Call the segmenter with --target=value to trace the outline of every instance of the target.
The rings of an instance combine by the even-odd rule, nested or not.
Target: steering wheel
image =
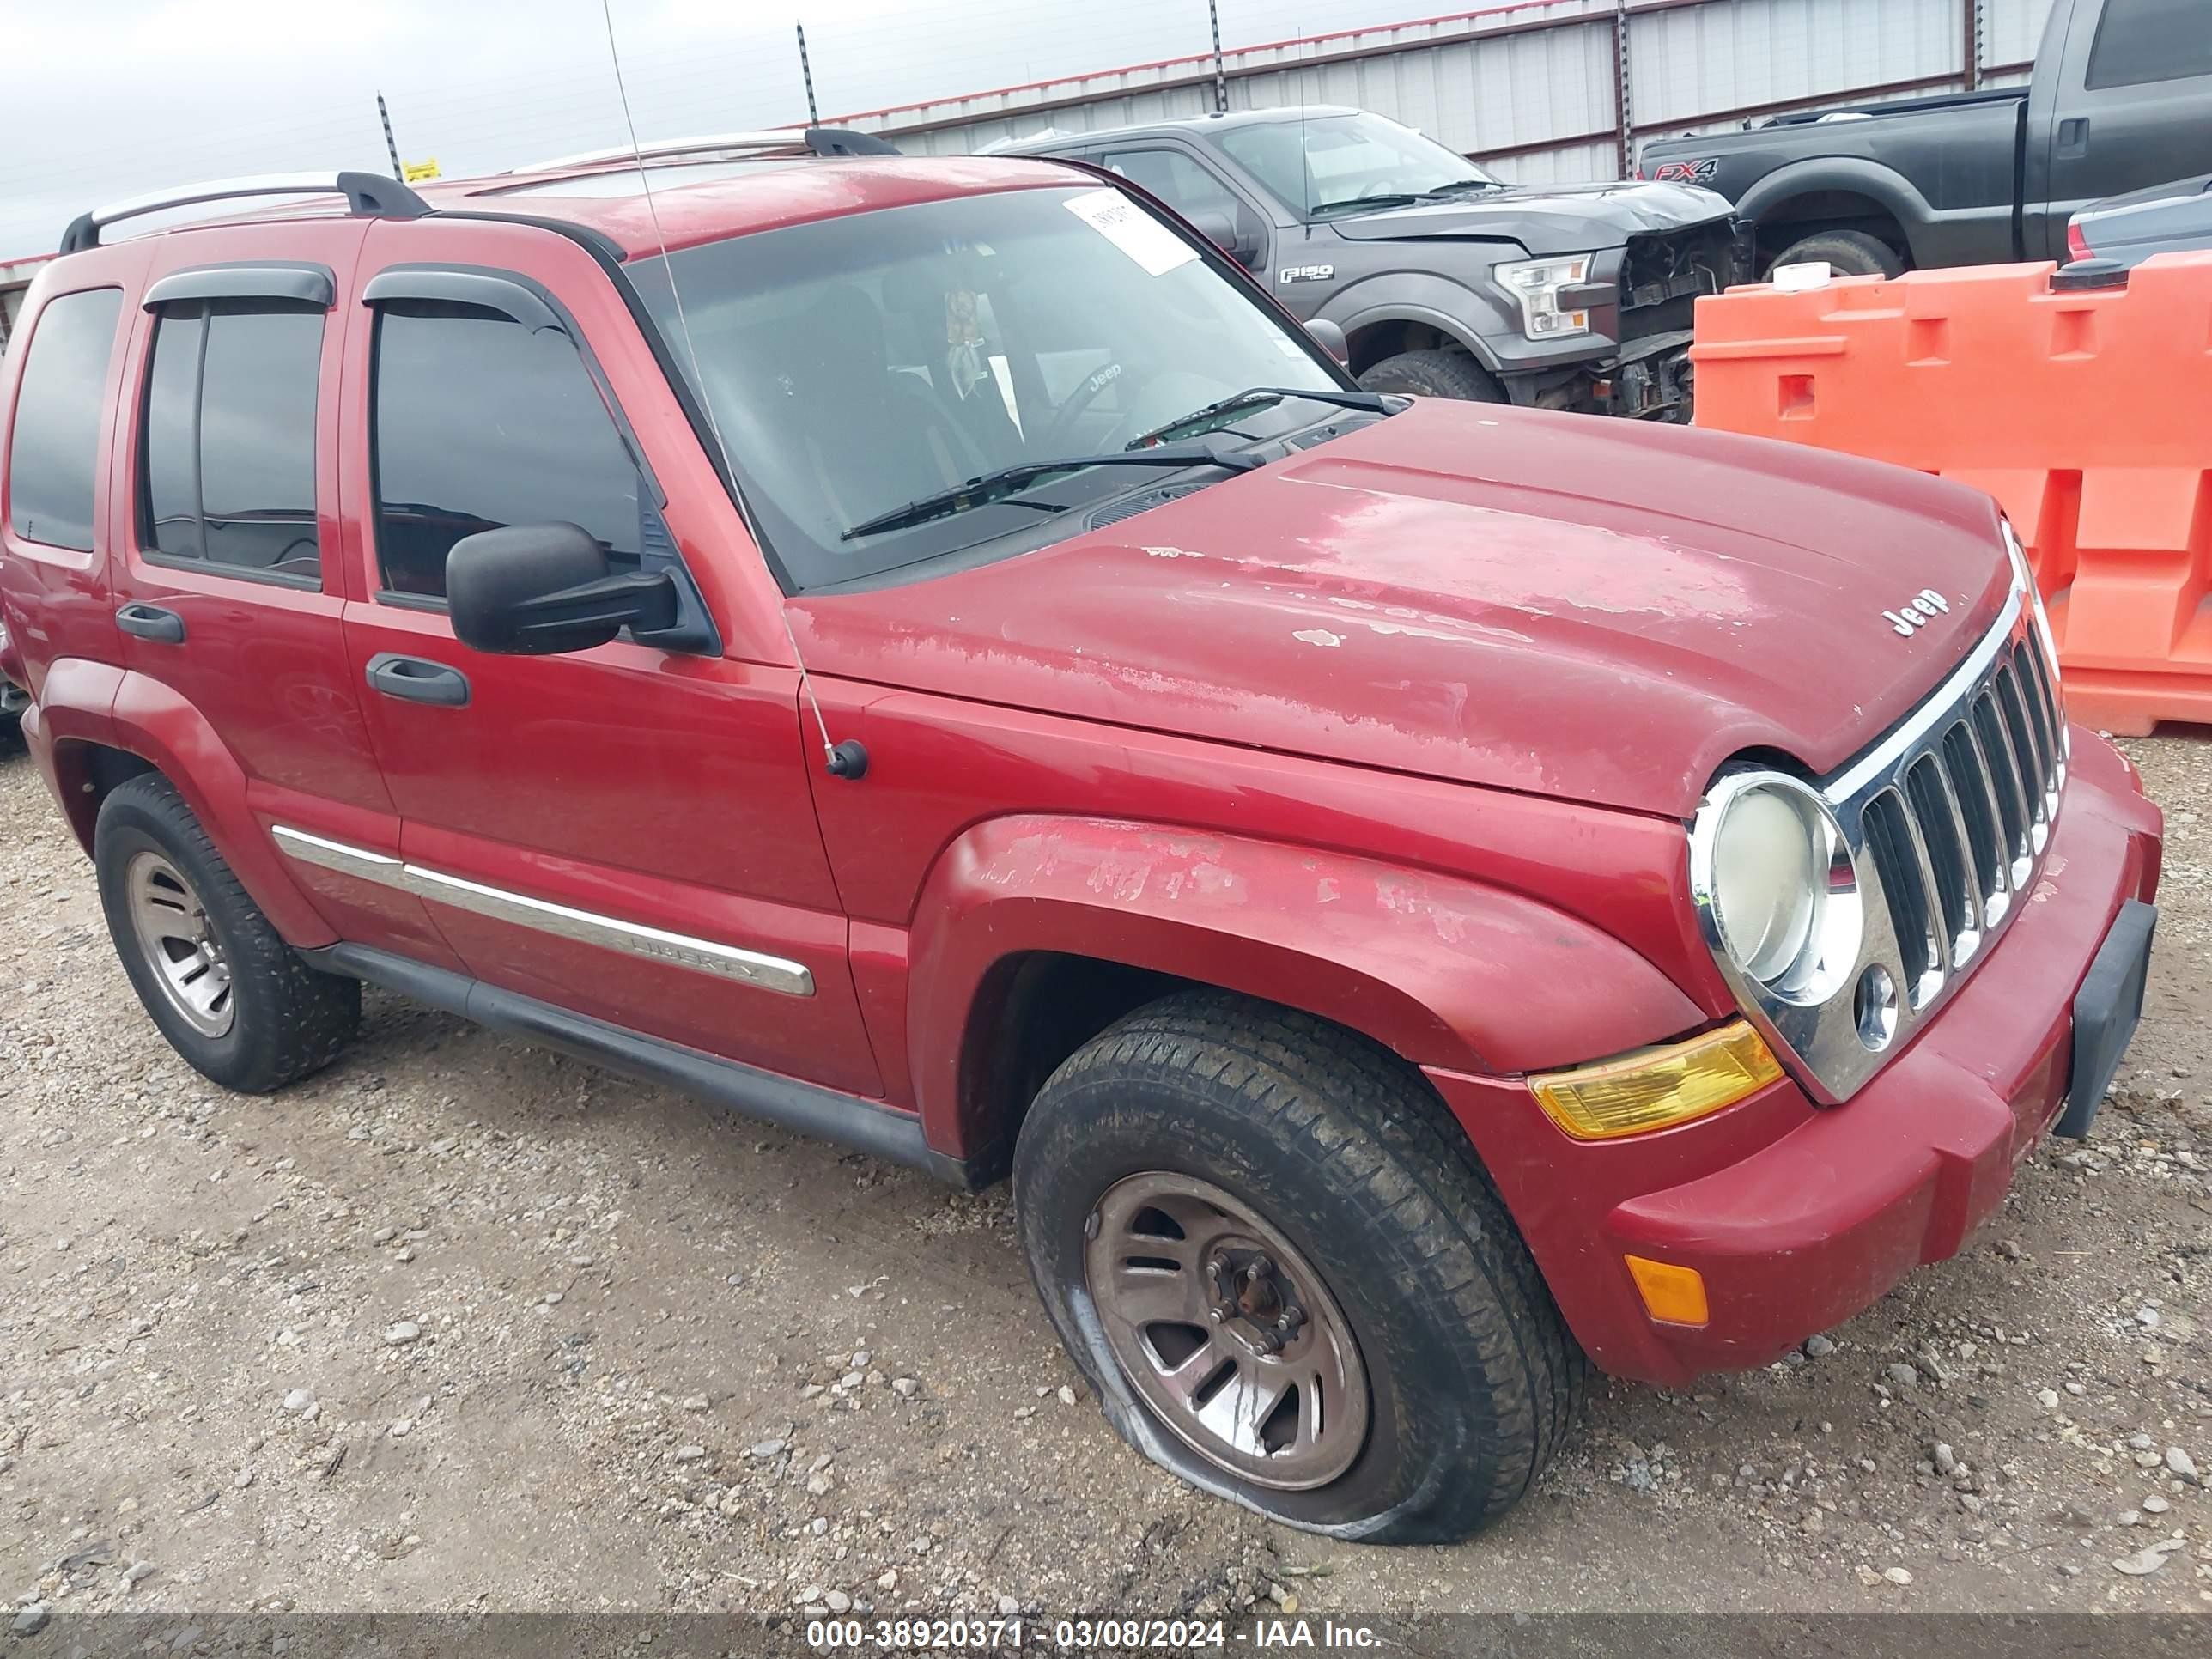
[[[1117,359],[1100,367],[1079,384],[1054,414],[1037,440],[1036,449],[1047,455],[1067,453],[1076,421],[1109,387],[1121,380],[1125,372],[1123,364]],[[1127,422],[1121,422],[1097,447],[1103,448]]]

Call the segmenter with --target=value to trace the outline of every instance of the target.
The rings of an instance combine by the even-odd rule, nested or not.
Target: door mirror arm
[[[675,583],[664,569],[611,574],[559,590],[514,601],[507,612],[520,654],[538,654],[528,643],[544,639],[562,640],[574,633],[601,628],[611,637],[624,626],[641,634],[672,629],[678,620],[679,605]],[[550,647],[556,651],[575,649],[573,646],[556,644]]]

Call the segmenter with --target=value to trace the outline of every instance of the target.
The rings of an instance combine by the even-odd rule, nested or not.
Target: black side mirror
[[[613,641],[625,626],[643,632],[674,627],[680,605],[675,584],[665,572],[611,574],[604,549],[586,531],[570,523],[506,526],[472,534],[456,542],[447,555],[447,593],[452,625],[459,640],[473,649],[501,654],[543,655],[586,650]]]
[[[1197,210],[1187,216],[1191,226],[1235,260],[1249,267],[1259,251],[1258,239],[1239,223],[1238,216],[1220,209]]]
[[[1331,320],[1316,317],[1304,325],[1310,337],[1340,365],[1349,365],[1349,348],[1347,337],[1340,325]]]

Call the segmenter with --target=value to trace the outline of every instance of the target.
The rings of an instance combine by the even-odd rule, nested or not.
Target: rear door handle
[[[2057,128],[2057,152],[2063,157],[2072,159],[2084,155],[2087,151],[2090,122],[2087,116],[2061,119]]]
[[[148,604],[134,602],[123,605],[116,614],[116,623],[122,631],[134,637],[158,642],[179,644],[185,641],[187,631],[184,617],[170,610]]]
[[[367,666],[367,679],[371,688],[386,696],[406,701],[446,707],[466,707],[471,696],[468,678],[460,671],[434,661],[388,653],[373,655]]]

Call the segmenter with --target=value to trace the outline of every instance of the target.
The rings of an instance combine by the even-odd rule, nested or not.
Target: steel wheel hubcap
[[[1364,1442],[1370,1414],[1369,1388],[1363,1361],[1346,1318],[1318,1275],[1285,1237],[1240,1200],[1202,1179],[1158,1171],[1127,1176],[1107,1191],[1087,1223],[1085,1274],[1108,1342],[1124,1376],[1170,1430],[1215,1467],[1253,1484],[1285,1490],[1313,1489],[1340,1477],[1356,1458]]]
[[[141,851],[131,857],[124,881],[135,939],[168,1002],[198,1032],[212,1038],[228,1033],[234,1018],[232,978],[224,954],[196,890],[172,862],[158,852]]]

